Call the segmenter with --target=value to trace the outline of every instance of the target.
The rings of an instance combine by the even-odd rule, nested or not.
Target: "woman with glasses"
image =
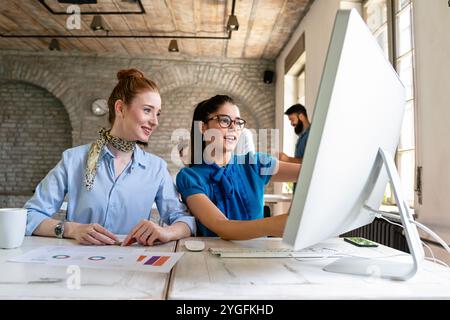
[[[191,133],[191,153],[190,166],[181,170],[176,177],[177,186],[183,200],[196,218],[198,226],[198,235],[205,236],[219,236],[224,239],[235,240],[242,240],[265,236],[282,236],[287,216],[286,214],[267,218],[263,218],[263,198],[265,186],[271,181],[286,182],[296,181],[300,170],[300,165],[280,162],[275,158],[263,153],[250,153],[240,156],[232,154],[242,131],[245,127],[246,121],[240,117],[239,109],[230,97],[223,95],[217,95],[198,104],[195,109],[193,117]]]

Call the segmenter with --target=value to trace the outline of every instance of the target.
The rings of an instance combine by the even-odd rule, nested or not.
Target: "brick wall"
[[[71,146],[71,126],[67,113],[60,101],[44,89],[26,83],[11,81],[13,82],[0,82],[0,135],[0,207],[12,207],[21,206],[32,194],[35,187],[39,182],[56,163],[60,159],[62,151]]]
[[[0,52],[0,82],[21,81],[41,87],[61,102],[68,115],[67,130],[71,130],[72,146],[88,143],[96,138],[98,129],[102,126],[108,126],[106,115],[101,117],[94,116],[91,111],[91,105],[94,100],[101,98],[107,99],[116,83],[116,74],[119,69],[135,67],[142,70],[146,76],[154,80],[161,88],[163,113],[159,127],[152,137],[148,149],[152,153],[161,156],[168,162],[172,175],[176,173],[177,169],[170,159],[170,153],[174,145],[170,142],[171,133],[178,128],[190,129],[190,124],[193,106],[198,102],[216,94],[227,94],[233,97],[241,108],[242,117],[248,120],[250,129],[273,128],[275,123],[274,84],[266,84],[262,82],[264,70],[274,70],[274,61],[258,60],[230,59],[217,61],[204,59],[200,60],[186,60],[181,57],[170,59],[166,57],[118,57],[83,54],[75,56],[60,52],[38,53],[26,53],[6,51]],[[27,168],[34,167],[36,164],[28,163]],[[0,179],[0,187],[6,188]],[[5,156],[2,149],[2,156],[9,157],[9,153]],[[52,160],[56,165],[57,159]],[[33,182],[39,180],[35,177]]]

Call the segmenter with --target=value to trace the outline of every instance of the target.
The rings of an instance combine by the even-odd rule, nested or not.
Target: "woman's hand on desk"
[[[136,225],[130,233],[126,237],[122,244],[123,246],[127,246],[137,242],[142,245],[154,245],[157,240],[163,243],[170,241],[171,237],[168,230],[158,225],[151,221],[143,220]]]
[[[86,245],[114,245],[118,240],[116,236],[112,233],[100,225],[95,223],[89,224],[85,224],[71,223],[68,227],[70,234],[68,234],[68,237],[75,239],[78,243]]]

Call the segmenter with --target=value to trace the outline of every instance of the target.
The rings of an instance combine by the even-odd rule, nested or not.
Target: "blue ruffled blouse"
[[[270,180],[274,172],[277,160],[273,157],[267,154],[261,153],[249,153],[242,156],[233,156],[229,163],[225,166],[221,167],[214,163],[209,165],[205,163],[187,168],[183,168],[178,174],[176,180],[178,190],[182,196],[183,202],[190,196],[196,194],[205,194],[229,220],[252,220],[264,218],[264,189]],[[198,232],[200,236],[217,236],[197,220]]]

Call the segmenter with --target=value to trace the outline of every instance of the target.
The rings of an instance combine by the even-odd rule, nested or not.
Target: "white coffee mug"
[[[22,208],[0,208],[0,248],[8,249],[20,247],[23,242],[26,228],[27,214],[27,210]]]

